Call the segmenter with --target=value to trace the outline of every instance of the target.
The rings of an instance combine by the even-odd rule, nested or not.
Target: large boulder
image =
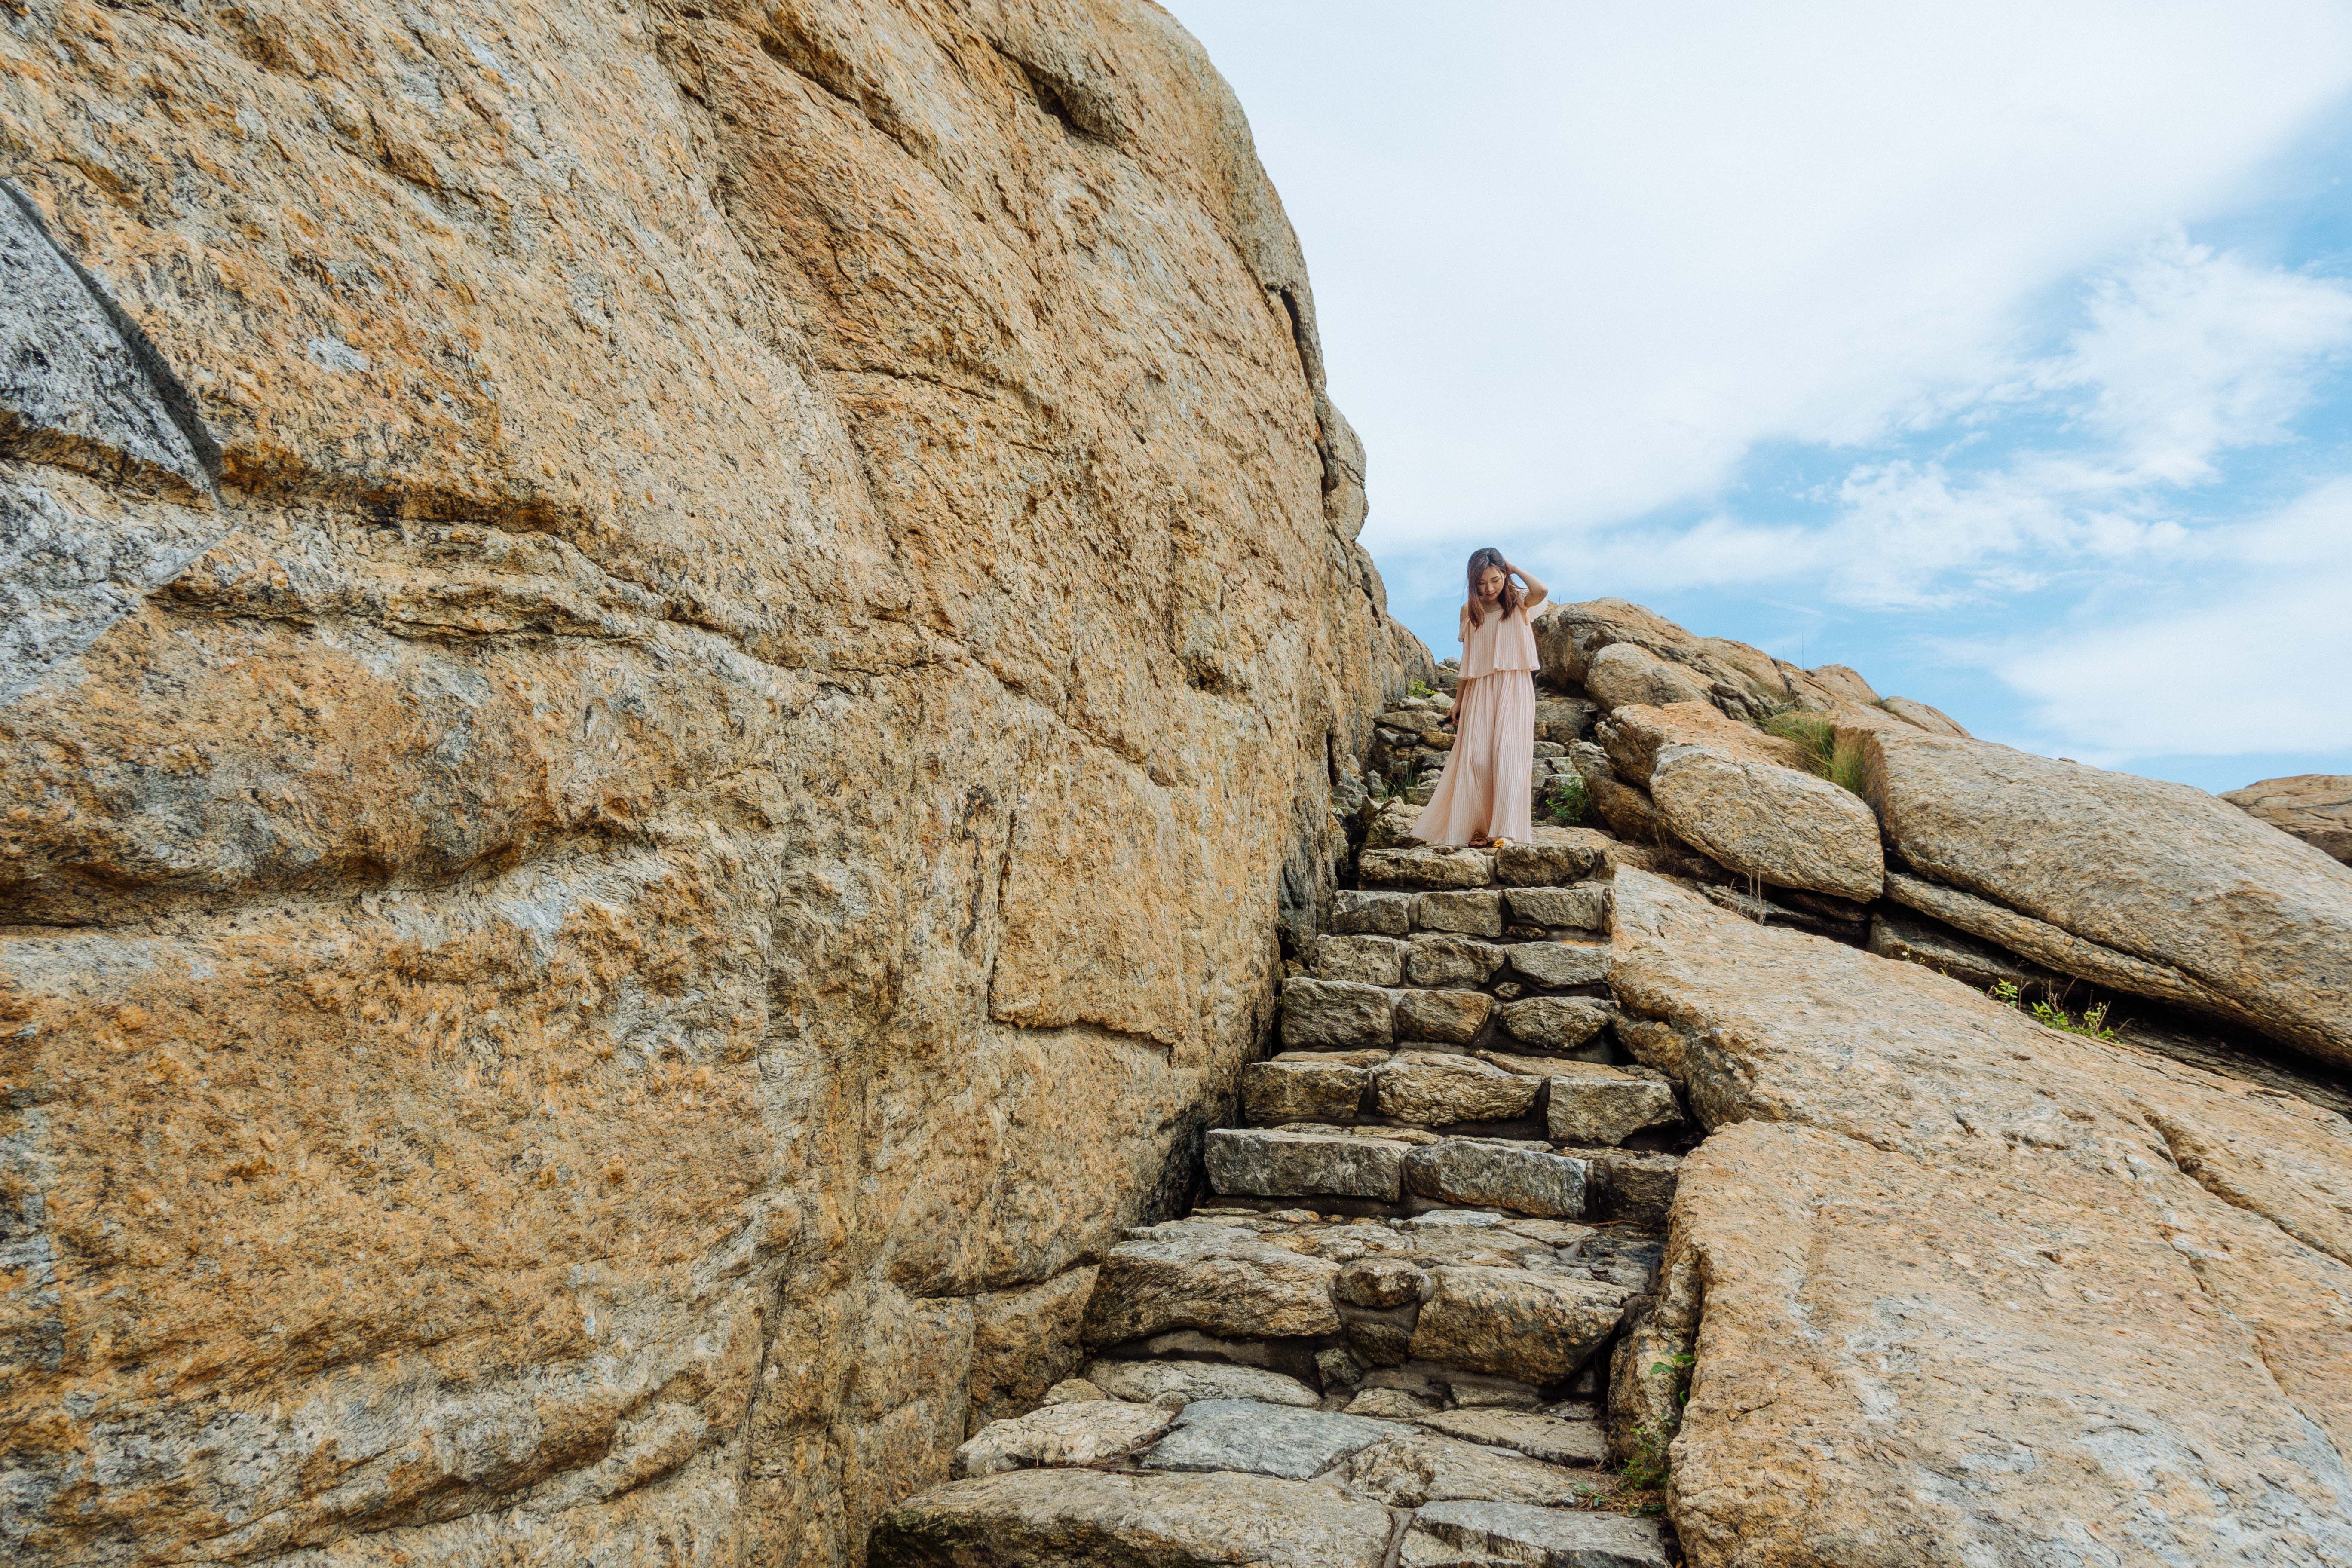
[[[2238,1020],[2339,1066],[2352,1066],[2352,868],[2203,791],[1979,742],[1906,731],[1874,731],[1863,739],[1868,792],[1891,845],[1919,876],[1990,900],[2120,954],[2178,972],[2223,999]]]
[[[2352,775],[2304,774],[2263,781],[2223,794],[2221,797],[2259,819],[2307,842],[2339,861],[2352,864]]]
[[[1708,684],[1683,667],[1658,658],[1633,643],[1619,643],[1605,647],[1591,658],[1584,679],[1587,689],[1603,710],[1639,705],[1659,708],[1679,703],[1706,704],[1708,699]]]
[[[1363,452],[1326,394],[1312,288],[1238,103],[1200,47],[1155,5],[867,0],[643,6],[504,0],[5,6],[0,297],[0,1132],[8,1243],[0,1558],[419,1561],[846,1563],[878,1509],[946,1472],[991,1303],[1080,1268],[1145,1212],[1264,1030],[1273,920],[1303,947],[1347,848],[1331,784],[1427,657],[1383,612],[1381,579],[1360,545]]]
[[[2235,1560],[2315,1563],[2352,1559],[2343,1455],[2352,1451],[2352,1341],[2338,1327],[2352,1290],[2352,1141],[2336,1113],[2128,1047],[2058,1033],[1928,970],[1727,914],[1664,881],[1628,870],[1619,879],[1617,990],[1634,1050],[1683,1082],[1712,1133],[1684,1163],[1647,1365],[1696,1353],[1673,1459],[1669,1512],[1694,1565],[1819,1563],[1823,1568],[2031,1560],[2052,1542],[2096,1542],[2099,1560],[2140,1568]],[[1663,1398],[1626,1401],[1667,1422],[1678,1406],[1668,1371]]]
[[[1729,869],[1771,885],[1814,891],[1863,902],[1876,900],[1883,885],[1884,859],[1877,820],[1861,799],[1830,781],[1771,763],[1748,760],[1706,747],[1672,744],[1660,750],[1650,781],[1651,798],[1661,819],[1676,837],[1708,855]]]
[[[1798,743],[1724,716],[1717,708],[1706,702],[1678,702],[1660,708],[1636,704],[1619,707],[1599,724],[1594,734],[1619,776],[1630,784],[1648,787],[1661,749],[1670,746],[1700,745],[1731,758],[1806,771],[1808,754]]]

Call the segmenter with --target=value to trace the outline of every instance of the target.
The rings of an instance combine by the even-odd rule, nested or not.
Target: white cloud
[[[2176,221],[2194,221],[2242,193],[2244,181],[2352,84],[2352,11],[2332,1],[1987,0],[1970,6],[1888,6],[1871,0],[1601,6],[1532,3],[1432,8],[1398,0],[1171,0],[1239,89],[1312,265],[1336,396],[1367,438],[1373,510],[1366,542],[1385,553],[1606,523],[1707,497],[1760,441],[1858,443],[2000,376],[2024,303]],[[2261,425],[2259,397],[2217,416],[2231,430]],[[2195,452],[2198,432],[2183,428],[2158,453]]]
[[[2352,346],[2352,289],[2336,280],[2303,275],[2189,244],[2176,229],[2126,267],[2095,283],[2087,327],[2074,338],[2067,353],[2035,371],[2035,384],[2053,391],[2091,390],[2084,424],[2119,447],[2115,482],[2195,483],[2218,478],[2212,460],[2222,449],[2284,440],[2291,419],[2309,402],[2316,375],[2326,361]]]
[[[2352,705],[2345,682],[2352,659],[2352,479],[2337,479],[2309,493],[2280,515],[2229,542],[2228,554],[2255,563],[2244,576],[2223,573],[2216,588],[2190,603],[2053,639],[2042,636],[2011,648],[1997,668],[2002,679],[2032,700],[2032,721],[2050,742],[2085,760],[2173,755],[2226,756],[2264,752],[2325,752],[2352,750]]]

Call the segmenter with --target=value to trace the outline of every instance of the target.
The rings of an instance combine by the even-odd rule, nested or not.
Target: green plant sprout
[[[2105,1042],[2118,1041],[2118,1033],[2105,1025],[2110,1005],[2103,1001],[2089,1007],[2077,1016],[2047,999],[2035,1000],[2028,1006],[2022,1003],[2021,988],[2013,982],[2000,981],[1988,991],[1992,999],[2014,1010],[2023,1012],[2046,1027]]]

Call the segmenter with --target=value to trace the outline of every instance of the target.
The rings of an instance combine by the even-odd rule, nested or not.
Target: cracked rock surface
[[[566,0],[115,7],[28,0],[1,17],[0,288],[0,1558],[35,1564],[364,1555],[416,1563],[854,1563],[879,1510],[946,1474],[957,1445],[1075,1371],[1092,1258],[1180,1199],[1187,1152],[1275,1009],[1275,931],[1309,938],[1348,840],[1330,804],[1381,710],[1426,664],[1360,547],[1363,452],[1327,395],[1306,268],[1234,100],[1198,46],[1156,5],[834,0],[641,6]]]

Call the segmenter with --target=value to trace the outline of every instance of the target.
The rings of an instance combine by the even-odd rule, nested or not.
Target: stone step
[[[1408,891],[1376,889],[1342,890],[1335,894],[1331,925],[1336,935],[1401,936],[1417,930],[1498,937],[1513,927],[1524,927],[1559,936],[1591,934],[1607,930],[1612,906],[1609,883],[1590,882],[1574,886],[1529,888],[1473,888],[1430,891]]]
[[[1496,1215],[1485,1223],[1333,1224],[1274,1217],[1190,1218],[1147,1228],[1105,1253],[1082,1321],[1081,1338],[1103,1358],[1165,1360],[1171,1352],[1277,1363],[1259,1368],[1307,1382],[1308,1371],[1326,1394],[1360,1384],[1364,1369],[1413,1363],[1506,1381],[1533,1405],[1541,1388],[1566,1386],[1616,1332],[1627,1304],[1648,1285],[1656,1255],[1652,1243],[1628,1252],[1619,1239],[1586,1249],[1599,1233],[1580,1225]],[[1201,1393],[1171,1373],[1106,1370],[1105,1377],[1153,1378],[1155,1397]],[[1145,1385],[1090,1380],[1103,1392]]]
[[[1581,882],[1609,871],[1611,863],[1599,840],[1505,845],[1492,849],[1429,845],[1365,849],[1357,867],[1359,882],[1367,889],[1444,890],[1503,887],[1561,887]]]
[[[977,1475],[922,1492],[886,1512],[870,1534],[867,1562],[875,1568],[1070,1568],[1113,1562],[1133,1568],[1194,1568],[1205,1563],[1247,1563],[1261,1568],[1377,1568],[1387,1561],[1419,1568],[1494,1568],[1499,1564],[1539,1564],[1556,1568],[1667,1568],[1670,1559],[1657,1521],[1601,1510],[1613,1489],[1592,1477],[1494,1447],[1464,1442],[1397,1423],[1218,1401],[1221,1409],[1191,1406],[1150,1447],[1092,1464],[1047,1449],[1034,1465]],[[1023,1447],[1011,1434],[997,1447]]]
[[[1400,945],[1393,957],[1409,985],[1375,984],[1364,979],[1292,975],[1282,984],[1280,1038],[1285,1050],[1362,1048],[1411,1041],[1469,1043],[1487,1032],[1490,1022],[1522,1045],[1562,1052],[1583,1047],[1612,1023],[1611,1005],[1598,995],[1528,995],[1528,989],[1594,984],[1606,977],[1608,950],[1601,943],[1550,942],[1500,944],[1454,935],[1421,934]],[[1336,973],[1385,975],[1390,956],[1367,938],[1350,939],[1343,950],[1325,937],[1317,951]],[[1509,993],[1484,989],[1507,966],[1514,976]]]
[[[1203,1141],[1211,1190],[1224,1198],[1276,1205],[1304,1202],[1363,1217],[1408,1216],[1439,1207],[1489,1207],[1526,1217],[1576,1219],[1664,1226],[1678,1181],[1681,1157],[1666,1152],[1485,1135],[1439,1134],[1422,1129],[1362,1123],[1302,1122],[1273,1127],[1213,1130]],[[1580,1212],[1561,1212],[1574,1195]]]
[[[1396,1126],[1486,1131],[1521,1123],[1549,1139],[1588,1146],[1618,1146],[1640,1133],[1679,1125],[1683,1112],[1670,1083],[1655,1070],[1489,1050],[1474,1054],[1407,1048],[1393,1051],[1292,1052],[1244,1068],[1240,1085],[1240,1111],[1251,1126],[1271,1128],[1300,1123]]]

